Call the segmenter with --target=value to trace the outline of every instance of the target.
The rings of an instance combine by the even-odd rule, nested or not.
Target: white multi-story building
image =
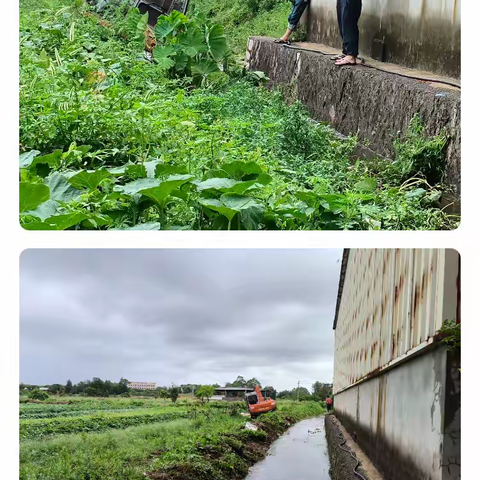
[[[129,382],[128,384],[128,388],[130,389],[139,390],[155,390],[156,386],[156,382]]]

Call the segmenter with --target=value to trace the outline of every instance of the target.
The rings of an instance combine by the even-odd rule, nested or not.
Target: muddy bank
[[[430,137],[445,131],[450,137],[445,151],[446,167],[446,182],[454,188],[456,198],[460,198],[460,113],[461,105],[459,89],[436,83],[429,83],[361,66],[337,68],[328,56],[309,51],[289,49],[273,43],[273,39],[265,37],[250,37],[246,58],[248,69],[263,71],[270,78],[269,87],[280,87],[288,100],[299,100],[305,105],[315,120],[328,122],[343,135],[357,134],[359,141],[383,157],[394,158],[393,140],[404,133],[415,114],[419,114],[424,122],[426,132]]]

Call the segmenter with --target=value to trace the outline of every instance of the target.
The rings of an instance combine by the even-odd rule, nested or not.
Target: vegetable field
[[[271,8],[241,16],[236,9],[217,8],[218,20],[227,24],[226,32],[213,13],[214,1],[195,1],[188,18],[175,11],[170,17],[161,17],[155,31],[154,62],[146,61],[144,51],[146,18],[120,0],[99,11],[82,0],[21,0],[20,25],[20,223],[26,230],[197,230],[418,229],[451,229],[457,226],[458,218],[447,215],[438,205],[443,193],[443,150],[447,140],[444,136],[425,138],[420,118],[412,119],[411,131],[398,141],[396,162],[354,160],[355,138],[339,138],[329,126],[312,122],[301,104],[288,105],[280,92],[266,90],[263,72],[245,72],[237,54],[240,40],[257,33],[287,8],[284,2],[272,2]],[[233,36],[236,21],[243,36],[234,38],[233,51],[230,46],[228,32]]]
[[[259,429],[254,431],[244,429],[247,418],[240,413],[246,409],[243,403],[194,403],[190,401],[181,401],[174,404],[156,400],[141,400],[107,399],[85,400],[77,397],[72,403],[64,405],[40,404],[20,404],[20,480],[71,480],[98,479],[115,480],[119,478],[133,480],[148,478],[177,479],[216,479],[243,478],[251,465],[264,456],[271,441],[291,424],[302,419],[324,413],[322,404],[314,402],[297,403],[279,400],[277,412],[266,414],[255,421]],[[68,411],[72,416],[46,417],[53,413],[65,414]]]

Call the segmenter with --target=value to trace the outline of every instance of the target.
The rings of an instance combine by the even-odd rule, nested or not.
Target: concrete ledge
[[[263,71],[270,79],[269,86],[281,86],[287,98],[291,100],[300,100],[307,108],[314,119],[320,121],[327,121],[342,134],[357,134],[360,141],[383,157],[391,157],[393,153],[393,139],[405,130],[413,116],[417,113],[422,116],[428,135],[437,135],[445,128],[450,138],[446,151],[447,173],[447,183],[454,187],[456,197],[460,197],[460,116],[461,102],[459,89],[437,83],[429,83],[361,66],[339,68],[331,61],[329,56],[314,52],[286,48],[274,43],[270,37],[250,37],[246,59],[247,69]]]
[[[342,447],[348,449],[353,453],[360,462],[360,464],[357,470],[368,480],[384,480],[378,471],[354,441],[338,420],[332,413],[325,416],[325,427],[330,463],[330,475],[332,480],[358,480],[358,477],[354,473],[356,462],[350,454],[341,449],[339,445],[342,441],[339,435],[342,435],[346,442]]]

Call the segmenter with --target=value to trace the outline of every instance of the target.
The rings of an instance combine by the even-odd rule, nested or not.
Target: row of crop
[[[97,411],[126,411],[141,408],[158,408],[165,406],[155,402],[147,402],[137,401],[129,403],[125,402],[92,401],[90,402],[76,402],[68,404],[28,403],[24,404],[20,404],[20,417],[24,418],[36,415],[40,418],[48,418],[58,416],[63,416],[64,414],[73,413],[78,416],[82,412],[89,413],[93,413]]]
[[[67,405],[51,405],[31,404],[27,406],[22,405],[20,409],[20,420],[49,419],[88,416],[99,414],[118,414],[131,412],[140,408],[145,409],[159,408],[171,410],[172,408],[179,409],[188,408],[189,410],[206,409],[219,409],[228,413],[233,410],[238,410],[244,407],[244,402],[211,402],[204,404],[195,403],[187,405],[183,403],[179,403],[161,406],[157,403],[146,403],[131,405],[119,404],[121,405],[115,405],[111,403],[105,404],[101,402],[96,402],[89,406],[87,405],[82,407],[82,403]]]
[[[182,418],[187,418],[190,414],[185,411],[176,411],[174,412],[162,412],[156,413],[150,412],[127,415],[114,415],[90,416],[70,418],[47,419],[35,420],[24,420],[20,422],[20,439],[36,439],[59,434],[69,434],[85,432],[99,432],[111,429],[119,429],[151,423],[160,422],[165,422]]]
[[[20,411],[20,419],[23,420],[65,418],[72,417],[89,416],[98,414],[119,413],[124,413],[131,412],[139,407],[129,407],[127,408],[120,408],[98,409],[93,408],[85,410],[75,410],[51,411],[39,411],[29,412],[31,411],[24,412]]]

